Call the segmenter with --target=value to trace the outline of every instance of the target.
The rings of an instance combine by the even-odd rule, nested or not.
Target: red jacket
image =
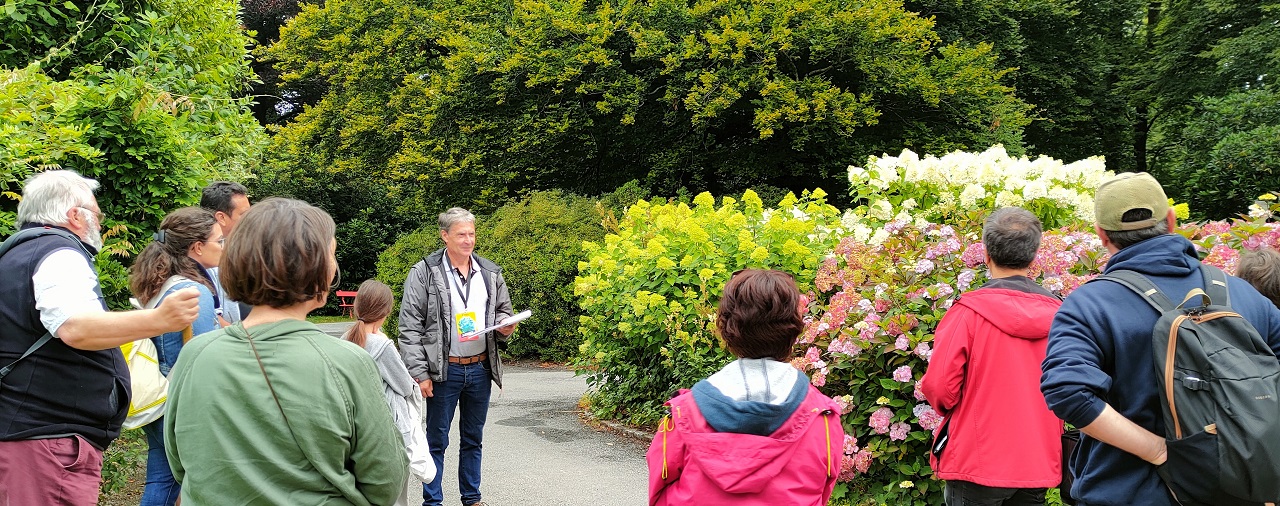
[[[930,462],[938,479],[966,481],[992,487],[1015,488],[1052,488],[1060,483],[1062,422],[1050,411],[1040,390],[1041,363],[1045,357],[1049,327],[1061,301],[1054,297],[1029,290],[1044,291],[1028,279],[991,283],[1001,287],[1025,285],[1025,290],[987,287],[965,293],[946,314],[935,332],[934,351],[920,387],[933,409],[946,418],[942,427],[947,427],[949,438],[940,458],[931,454]]]
[[[805,399],[778,429],[767,436],[715,431],[703,416],[690,391],[685,390],[667,403],[671,409],[671,417],[664,420],[648,451],[650,506],[668,505],[801,506],[826,506],[840,471],[844,436],[839,407],[810,384]]]

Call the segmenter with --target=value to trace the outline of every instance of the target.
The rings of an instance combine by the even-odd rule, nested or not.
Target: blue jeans
[[[148,452],[145,487],[140,502],[140,506],[173,506],[179,497],[180,487],[172,474],[165,450],[163,436],[163,417],[143,427],[148,443]]]
[[[480,502],[481,462],[483,430],[486,421],[492,387],[487,363],[482,362],[466,365],[448,364],[447,380],[433,384],[433,397],[426,398],[427,412],[425,427],[431,454],[436,466],[436,475],[432,482],[423,485],[424,506],[437,506],[443,504],[442,482],[444,467],[444,455],[449,443],[449,431],[456,409],[460,410],[460,456],[458,481],[462,504],[467,505]]]

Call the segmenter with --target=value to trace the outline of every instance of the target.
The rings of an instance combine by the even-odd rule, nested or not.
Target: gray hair
[[[1165,235],[1170,233],[1167,220],[1163,217],[1150,227],[1136,230],[1122,231],[1104,231],[1109,241],[1119,249],[1123,249],[1148,239]],[[1122,221],[1139,221],[1152,218],[1152,212],[1147,209],[1132,209],[1123,214]]]
[[[439,227],[441,231],[448,232],[455,225],[459,223],[468,222],[474,224],[476,220],[474,215],[465,209],[457,207],[447,209],[444,213],[439,215]]]
[[[998,210],[988,217],[984,224],[982,239],[988,257],[996,266],[1013,269],[1027,268],[1034,260],[1040,244],[1042,227],[1039,219],[1033,214],[1025,209],[1014,207],[1006,207]]]
[[[94,192],[101,185],[95,180],[83,177],[71,170],[51,170],[38,173],[27,180],[23,188],[23,197],[17,208],[17,221],[19,226],[27,224],[63,225],[68,224],[67,211],[79,207],[83,207],[94,200]]]

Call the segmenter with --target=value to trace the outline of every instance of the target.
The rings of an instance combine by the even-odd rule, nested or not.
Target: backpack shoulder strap
[[[1097,277],[1093,281],[1100,280],[1111,281],[1123,285],[1141,297],[1158,312],[1162,313],[1176,309],[1176,305],[1151,282],[1149,278],[1135,271],[1120,269]]]
[[[1230,307],[1230,299],[1226,275],[1222,270],[1214,266],[1202,263],[1201,268],[1206,295],[1211,303],[1215,305]]]

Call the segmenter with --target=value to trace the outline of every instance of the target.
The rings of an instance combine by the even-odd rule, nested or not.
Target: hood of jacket
[[[1004,288],[980,288],[965,294],[957,300],[956,304],[965,306],[989,321],[1002,332],[1013,337],[1030,340],[1047,339],[1053,317],[1062,301],[1046,295]]]

